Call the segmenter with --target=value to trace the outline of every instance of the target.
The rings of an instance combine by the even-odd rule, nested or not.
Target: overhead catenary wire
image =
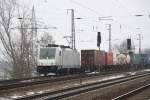
[[[98,15],[99,15],[98,12],[92,9],[81,4],[73,0],[70,1],[72,1],[78,5],[91,11],[97,14]],[[118,21],[114,21],[120,24],[120,33],[121,31],[121,27],[122,27],[120,23]],[[111,17],[110,15],[109,17]],[[104,18],[105,18],[105,17],[104,16]],[[107,18],[107,17],[106,16],[106,18]]]
[[[71,2],[77,5],[90,11],[99,16],[105,16],[101,14],[95,10],[87,6],[85,6],[85,5],[78,2],[74,0],[70,0]]]
[[[125,8],[123,9],[127,11],[126,12],[130,15],[130,13],[127,7],[122,4],[119,0],[112,0],[110,1],[115,2],[120,5],[121,8]]]
[[[102,16],[103,19],[103,15],[102,14],[98,14],[100,13],[95,10],[84,5],[74,0],[69,0],[72,2],[78,5],[78,6],[82,6],[80,7],[87,9],[92,12],[99,16]],[[113,19],[113,21],[118,23],[120,24],[120,33],[121,31],[122,26],[121,26],[120,22],[118,22],[118,21]],[[111,17],[113,16],[104,16],[104,18]]]

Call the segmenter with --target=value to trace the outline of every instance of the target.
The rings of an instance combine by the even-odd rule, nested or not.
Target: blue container
[[[145,54],[144,60],[144,64],[150,64],[150,54]]]

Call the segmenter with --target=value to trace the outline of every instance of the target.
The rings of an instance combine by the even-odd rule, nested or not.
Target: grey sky
[[[108,50],[108,32],[106,24],[112,23],[112,44],[119,44],[122,40],[127,38],[129,37],[133,38],[134,43],[136,47],[137,50],[138,48],[138,41],[136,40],[138,32],[139,34],[140,32],[143,36],[142,45],[143,48],[150,47],[149,41],[150,35],[150,19],[148,16],[150,13],[150,0],[20,0],[21,4],[25,4],[29,7],[27,8],[32,8],[33,3],[34,4],[37,18],[43,18],[38,20],[43,21],[46,25],[50,26],[54,26],[58,27],[58,30],[51,29],[47,30],[42,30],[44,31],[48,31],[51,33],[58,44],[67,44],[66,40],[62,38],[65,35],[70,35],[70,14],[67,14],[67,9],[71,8],[75,9],[75,17],[80,17],[84,18],[80,20],[75,20],[76,32],[76,45],[77,49],[96,49],[96,41],[97,31],[100,31],[102,35],[102,43],[101,48],[104,50]],[[114,21],[98,21],[98,17],[102,17],[104,16],[113,16]],[[139,17],[135,17],[134,15],[137,14],[141,14],[145,16]],[[97,30],[93,30],[93,26],[98,28]],[[136,29],[136,28],[140,28],[141,29]],[[120,26],[121,24],[121,28],[120,30]]]

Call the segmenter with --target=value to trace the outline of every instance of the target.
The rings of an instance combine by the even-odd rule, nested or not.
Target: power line
[[[72,2],[83,8],[87,9],[92,12],[98,15],[99,17],[99,15],[102,16],[104,15],[100,14],[98,14],[100,13],[95,10],[84,5],[74,0],[69,0]]]
[[[129,13],[130,15],[130,13],[126,6],[125,6],[118,0],[111,0],[117,2],[120,6],[126,10],[128,14]]]

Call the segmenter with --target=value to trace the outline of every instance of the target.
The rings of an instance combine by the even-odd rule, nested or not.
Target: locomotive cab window
[[[54,59],[55,58],[56,48],[41,48],[40,51],[40,57],[38,58],[43,59]]]

